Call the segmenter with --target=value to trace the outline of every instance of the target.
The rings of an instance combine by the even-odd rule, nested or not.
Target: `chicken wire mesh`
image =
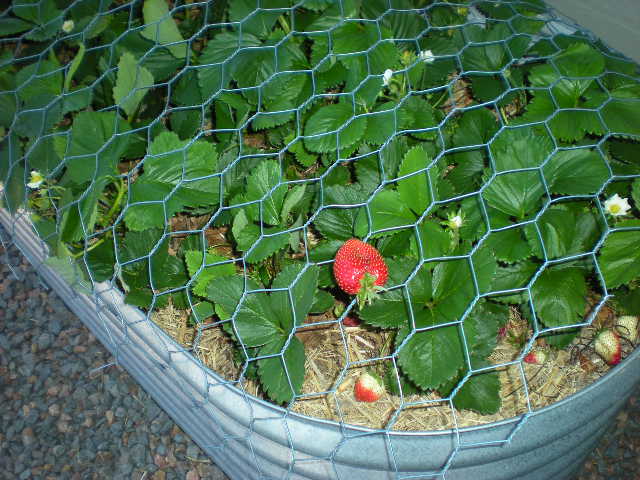
[[[141,308],[148,323],[170,308],[186,314],[194,335],[190,342],[166,343],[169,369],[173,353],[189,352],[217,373],[194,404],[206,403],[214,386],[234,385],[249,405],[255,397],[273,402],[273,417],[294,451],[287,421],[309,411],[299,406],[320,398],[344,435],[326,461],[331,463],[343,444],[361,435],[346,428],[354,422],[387,433],[413,429],[401,422],[408,410],[439,406],[456,439],[437,469],[418,478],[444,477],[460,449],[508,443],[533,410],[523,357],[543,345],[565,347],[576,342],[579,327],[591,325],[615,293],[621,311],[638,314],[638,183],[639,87],[636,65],[551,13],[541,1],[496,2],[273,0],[175,3],[40,0],[14,3],[0,15],[0,163],[3,207],[14,216],[8,231],[26,219],[49,250],[48,264],[85,295],[123,294],[125,303]],[[361,306],[337,288],[331,269],[336,250],[351,236],[375,245],[388,262],[389,279],[374,304]],[[514,368],[523,399],[522,419],[505,437],[470,445],[458,438],[460,410],[492,414],[500,409],[500,369]],[[364,367],[384,378],[388,403],[359,417],[352,416],[351,382]],[[529,326],[509,360],[490,357],[515,313]],[[359,316],[362,350],[351,349],[353,316]],[[335,358],[328,371],[319,371],[312,356]],[[207,364],[207,351],[214,349],[224,358]],[[250,430],[260,423],[249,410]],[[403,474],[393,460],[390,467],[400,479]]]

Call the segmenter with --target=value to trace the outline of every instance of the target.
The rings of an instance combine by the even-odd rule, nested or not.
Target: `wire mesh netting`
[[[543,1],[249,0],[212,2],[27,0],[14,3],[0,15],[0,170],[2,207],[11,214],[7,232],[27,222],[49,251],[46,262],[82,294],[122,296],[176,341],[166,341],[168,369],[176,352],[195,355],[209,380],[196,403],[209,401],[217,387],[232,386],[244,394],[249,432],[262,429],[250,410],[255,398],[267,400],[291,451],[290,472],[296,463],[288,422],[299,414],[338,422],[343,436],[326,460],[330,465],[344,443],[357,436],[346,425],[392,431],[447,429],[521,416],[560,397],[557,378],[573,378],[571,393],[590,382],[635,347],[640,300],[640,82],[636,65],[548,11]],[[371,303],[359,303],[333,275],[335,254],[354,236],[375,247],[385,261],[385,279]],[[460,448],[510,442],[517,425],[504,437],[469,446],[458,437],[431,469],[433,478],[446,474]],[[352,251],[352,275],[359,287],[376,280],[361,247]],[[358,389],[374,396],[359,402]]]

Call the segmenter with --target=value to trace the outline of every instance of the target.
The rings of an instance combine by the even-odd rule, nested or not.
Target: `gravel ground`
[[[113,358],[53,291],[47,289],[24,259],[12,248],[9,254],[13,265],[17,263],[22,278],[18,280],[10,273],[0,246],[0,479],[93,479],[170,480],[227,479],[223,472],[204,455],[200,449],[125,371],[114,365],[99,369],[113,362]],[[576,480],[614,479],[637,479],[640,465],[640,390],[638,390],[596,450],[586,462]]]

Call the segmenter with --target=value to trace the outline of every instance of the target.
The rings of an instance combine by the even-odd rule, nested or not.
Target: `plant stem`
[[[289,34],[291,31],[291,29],[289,25],[284,16],[285,15],[280,15],[278,19],[278,21],[280,25],[285,33],[285,34]]]
[[[445,91],[443,94],[437,101],[433,106],[434,109],[438,107],[442,101],[449,93],[448,91]]]
[[[108,224],[112,219],[120,205],[124,196],[125,190],[124,185],[124,181],[119,177],[119,181],[116,185],[118,192],[115,200],[113,204],[105,217],[105,221],[103,225]]]
[[[70,253],[70,256],[74,258],[78,258],[89,252],[97,247],[105,241],[106,237],[106,236],[101,238],[96,242],[91,245],[87,248],[82,250],[82,251],[75,253]]]
[[[79,45],[79,49],[73,60],[65,77],[64,84],[64,92],[68,92],[70,88],[72,79],[84,57],[86,50],[84,43],[80,42]]]

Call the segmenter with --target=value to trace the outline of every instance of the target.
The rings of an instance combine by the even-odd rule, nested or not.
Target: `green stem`
[[[72,79],[81,63],[85,54],[86,50],[84,43],[80,42],[79,45],[79,49],[70,66],[64,81],[64,92],[68,92],[70,88]]]
[[[71,253],[70,256],[74,258],[78,258],[89,252],[97,247],[105,241],[106,237],[106,236],[101,238],[96,242],[90,246],[88,248],[76,253]]]
[[[444,93],[433,106],[434,109],[438,107],[445,97],[448,96],[449,92],[447,91],[444,92]]]
[[[112,219],[120,205],[124,196],[125,190],[124,185],[124,181],[119,177],[119,181],[116,185],[118,192],[115,200],[113,204],[105,217],[105,221],[103,225],[107,225]]]
[[[506,112],[505,112],[503,107],[500,107],[499,110],[505,124],[505,125],[509,125],[509,122],[507,117]]]
[[[283,15],[281,15],[280,17],[279,15],[278,21],[280,25],[285,33],[285,34],[289,34],[291,31],[291,29],[288,23]]]

